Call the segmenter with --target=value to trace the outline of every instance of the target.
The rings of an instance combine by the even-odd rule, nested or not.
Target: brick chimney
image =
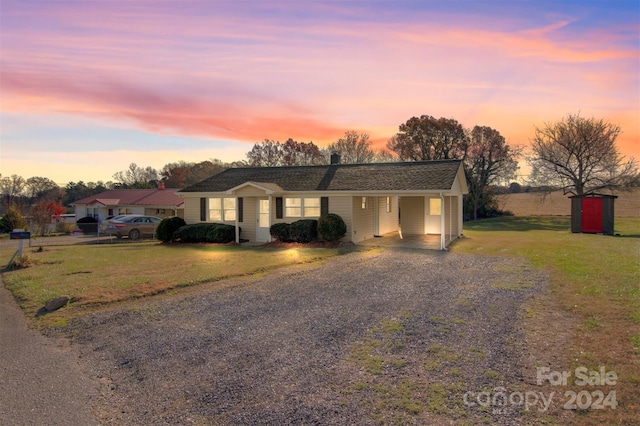
[[[341,160],[341,157],[339,153],[335,152],[334,151],[331,155],[330,160],[330,164],[340,164]]]
[[[163,181],[159,181],[157,185],[157,189],[160,190],[165,190],[165,183]]]

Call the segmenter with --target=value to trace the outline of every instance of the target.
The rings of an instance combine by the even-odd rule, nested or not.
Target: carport
[[[439,234],[411,235],[405,236],[400,234],[402,232],[392,232],[374,238],[363,241],[359,245],[367,246],[384,247],[409,248],[416,249],[441,250],[441,239]]]

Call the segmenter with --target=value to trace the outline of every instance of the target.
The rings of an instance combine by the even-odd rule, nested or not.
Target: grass
[[[551,282],[551,295],[561,308],[576,318],[579,325],[573,332],[573,337],[563,349],[568,365],[555,367],[568,370],[580,365],[597,367],[603,365],[617,373],[620,379],[617,386],[619,406],[617,410],[588,410],[580,415],[576,422],[582,424],[625,424],[636,418],[640,389],[634,382],[640,370],[640,359],[637,352],[640,339],[640,218],[616,218],[615,233],[619,236],[609,236],[571,233],[569,217],[506,217],[465,224],[465,238],[454,243],[450,248],[454,252],[506,256],[528,260],[534,267],[548,271]],[[510,283],[499,283],[500,286],[510,287]],[[524,283],[513,283],[514,288]]]
[[[83,313],[89,308],[157,294],[189,286],[218,281],[228,277],[254,275],[290,265],[303,264],[320,261],[342,253],[345,249],[309,248],[283,249],[254,247],[199,245],[162,245],[155,242],[131,244],[49,247],[40,252],[36,250],[24,250],[32,265],[27,268],[3,272],[4,284],[14,295],[28,317],[37,317],[37,325],[46,325],[64,318]],[[69,295],[75,301],[68,308],[43,316],[38,315],[46,301],[61,295]]]

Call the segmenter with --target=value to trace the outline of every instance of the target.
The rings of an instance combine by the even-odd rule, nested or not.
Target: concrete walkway
[[[75,360],[75,356],[71,350],[56,347],[53,341],[28,328],[26,320],[11,294],[0,280],[0,425],[99,425],[91,413],[90,408],[98,393],[97,384],[81,373]]]
[[[440,235],[435,235],[431,234],[425,235],[406,235],[401,238],[398,232],[392,232],[381,236],[372,238],[358,243],[358,245],[369,246],[394,247],[418,249],[440,250]]]

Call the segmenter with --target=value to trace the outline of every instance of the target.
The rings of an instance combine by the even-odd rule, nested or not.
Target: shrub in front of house
[[[77,220],[76,224],[78,228],[85,234],[89,234],[96,233],[98,229],[98,224],[97,220],[93,217],[88,216]]]
[[[177,217],[167,217],[162,220],[158,226],[156,230],[156,238],[163,242],[169,242],[173,240],[173,233],[181,227],[187,225],[183,218]]]
[[[56,225],[56,231],[60,233],[67,234],[69,234],[75,230],[75,225],[71,223],[63,222],[58,222]]]
[[[290,242],[289,231],[289,223],[277,223],[270,226],[270,235],[276,240],[283,242]]]
[[[336,242],[346,235],[347,228],[343,219],[337,214],[330,213],[321,216],[318,220],[317,231],[318,229],[318,235],[325,240],[331,242]]]
[[[176,230],[173,234],[173,240],[188,243],[227,243],[235,241],[235,227],[231,225],[216,223],[198,223],[200,224],[185,225]]]
[[[317,227],[318,221],[313,219],[304,219],[291,223],[289,226],[289,239],[294,242],[303,243],[307,243],[316,240],[318,235],[317,231]]]

